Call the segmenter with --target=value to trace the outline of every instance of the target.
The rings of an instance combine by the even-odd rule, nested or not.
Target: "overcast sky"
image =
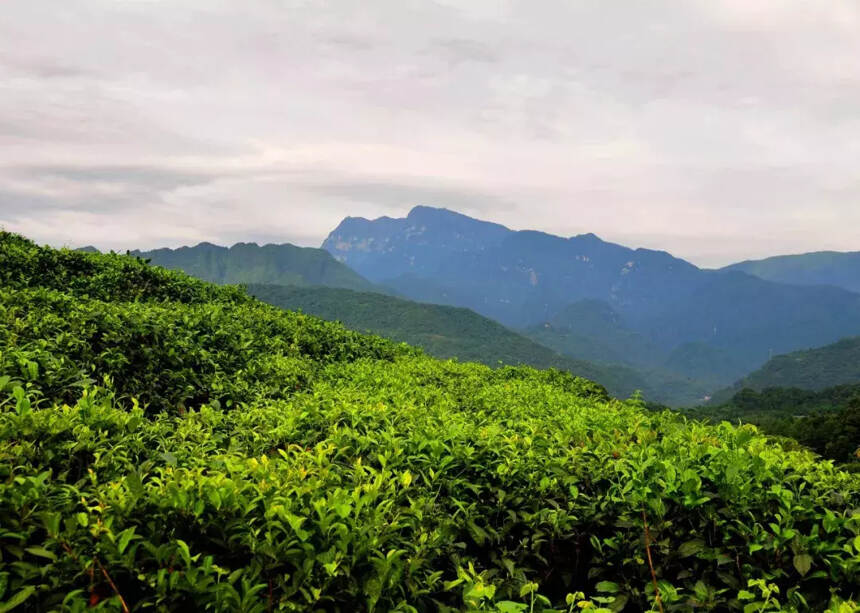
[[[623,244],[664,249],[706,267],[764,255],[824,249],[860,250],[860,2],[853,0],[347,0],[317,1],[1,0],[0,5],[0,225],[49,244],[123,249],[248,240],[317,246],[343,216],[402,216],[415,204],[442,206],[519,229],[532,228],[563,235],[591,232]]]

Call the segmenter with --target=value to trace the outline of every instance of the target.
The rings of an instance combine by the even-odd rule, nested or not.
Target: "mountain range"
[[[650,401],[673,405],[695,404],[711,391],[728,383],[721,380],[717,383],[695,378],[648,361],[644,353],[637,364],[610,354],[570,355],[563,343],[548,342],[533,331],[515,331],[470,309],[414,301],[385,294],[386,288],[371,283],[323,250],[286,244],[261,246],[254,243],[239,243],[229,248],[201,242],[193,247],[128,252],[161,267],[182,271],[205,280],[222,284],[245,284],[254,295],[267,302],[291,310],[300,310],[327,319],[340,321],[354,329],[371,332],[420,347],[433,356],[490,364],[529,365],[540,368],[558,368],[597,381],[617,397],[627,397],[638,390]],[[621,344],[625,335],[613,339],[607,330],[606,344]],[[583,304],[584,309],[600,309],[599,305]]]
[[[588,234],[565,238],[532,231],[516,231],[444,209],[419,206],[402,219],[347,218],[328,236],[321,249],[271,244],[239,243],[227,248],[204,242],[192,247],[129,252],[163,267],[182,270],[201,279],[224,284],[245,284],[259,298],[285,308],[296,309],[421,347],[433,356],[497,364],[524,364],[568,370],[602,383],[613,395],[626,396],[639,388],[649,400],[677,406],[694,404],[711,395],[723,401],[746,386],[781,385],[813,388],[822,368],[792,372],[781,379],[752,372],[773,356],[828,344],[847,336],[860,335],[860,295],[849,290],[855,277],[853,254],[837,254],[821,266],[821,253],[741,263],[718,270],[704,270],[662,251],[627,248]],[[818,387],[860,381],[858,377],[824,378]],[[794,285],[758,277],[777,269],[781,277],[797,281]],[[794,279],[788,271],[789,266],[808,271]],[[825,363],[837,354],[828,352]]]
[[[699,376],[706,370],[710,382],[727,384],[764,363],[772,355],[827,344],[846,336],[860,334],[860,295],[842,287],[790,285],[763,279],[738,269],[706,270],[662,251],[623,247],[588,233],[567,238],[534,231],[516,231],[444,209],[417,206],[403,219],[385,217],[374,220],[348,217],[326,238],[322,247],[365,278],[413,300],[466,307],[527,334],[556,349],[579,359],[620,359],[632,365],[655,364],[672,367],[684,376]],[[589,317],[601,322],[597,326],[581,325]]]

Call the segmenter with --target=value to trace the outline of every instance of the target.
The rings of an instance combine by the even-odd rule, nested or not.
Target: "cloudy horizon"
[[[701,266],[718,266],[745,259],[820,250],[860,250],[860,4],[853,0],[818,3],[803,0],[579,1],[460,0],[290,1],[219,2],[144,0],[83,0],[59,4],[38,0],[6,0],[0,18],[0,226],[48,244],[121,249],[251,241],[318,246],[344,216],[404,216],[415,204],[442,207],[518,229],[534,229],[565,236],[592,232],[612,242],[667,251]]]

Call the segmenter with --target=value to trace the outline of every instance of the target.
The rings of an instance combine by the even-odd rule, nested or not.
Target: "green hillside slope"
[[[432,356],[478,362],[490,365],[528,365],[540,368],[556,368],[569,371],[604,385],[612,395],[625,398],[640,390],[647,400],[675,406],[695,404],[712,389],[677,375],[644,373],[625,365],[593,362],[566,357],[468,309],[409,301],[376,293],[358,292],[333,288],[262,285],[249,285],[249,292],[265,302],[287,309],[299,310],[329,320],[342,322],[350,328],[382,335],[387,338],[421,347]]]
[[[542,367],[548,367],[563,360],[556,353],[531,341],[495,322],[468,309],[410,301],[376,293],[361,292],[332,288],[265,285],[248,285],[248,292],[263,301],[284,308],[302,311],[325,319],[339,321],[353,329],[380,334],[389,338],[419,346],[434,356],[445,358],[454,357],[464,361],[480,361],[491,365],[501,362],[508,364],[524,363]]]
[[[144,252],[133,250],[132,255],[139,256],[150,260],[152,264],[175,270],[180,270],[200,279],[221,284],[267,283],[299,285],[319,285],[364,290],[373,290],[373,285],[357,273],[335,259],[326,250],[300,247],[289,244],[269,244],[260,246],[254,243],[238,243],[229,248],[206,243],[201,243],[193,247],[184,247],[176,249],[160,249]]]
[[[264,611],[531,611],[691,609],[822,610],[855,593],[860,577],[859,478],[762,436],[753,428],[691,423],[670,412],[650,413],[634,401],[610,400],[599,386],[564,373],[438,361],[408,347],[258,302],[237,289],[214,286],[122,256],[106,256],[40,248],[15,236],[0,233],[0,603],[3,611],[87,610]]]
[[[845,384],[860,383],[860,337],[851,337],[823,347],[776,356],[770,360],[761,368],[748,375],[731,387],[714,395],[712,405],[727,402],[732,395],[745,388],[760,390],[772,387],[797,388],[809,390],[819,390]]]
[[[733,355],[705,343],[684,343],[670,352],[643,335],[632,330],[625,324],[622,317],[604,301],[584,300],[569,305],[545,323],[525,329],[524,334],[535,341],[571,358],[596,362],[621,364],[633,369],[661,391],[661,401],[676,406],[699,402],[706,396],[728,384],[747,371],[740,366]]]

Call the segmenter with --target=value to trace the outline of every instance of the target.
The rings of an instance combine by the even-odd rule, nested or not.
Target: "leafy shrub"
[[[860,471],[860,384],[838,386],[817,391],[789,388],[767,388],[760,392],[752,389],[745,389],[739,392],[726,404],[714,406],[707,405],[687,410],[688,414],[715,419],[727,419],[756,424],[769,434],[788,437],[794,439],[825,457],[841,464],[845,470]]]
[[[17,271],[5,270],[0,303],[0,598],[0,610],[83,610],[90,606],[114,609],[289,611],[455,611],[648,610],[659,601],[666,610],[848,610],[860,576],[860,476],[846,473],[810,453],[767,438],[754,427],[690,423],[672,412],[647,412],[640,400],[614,401],[600,387],[562,372],[437,361],[403,346],[257,303],[239,295],[159,270],[164,283],[138,291],[118,278],[127,265],[121,256],[86,255],[112,289],[89,286],[73,274],[80,260],[65,260],[16,237],[0,237],[0,254],[18,253]],[[42,261],[59,265],[39,287]],[[69,280],[69,290],[55,285],[55,279]]]

